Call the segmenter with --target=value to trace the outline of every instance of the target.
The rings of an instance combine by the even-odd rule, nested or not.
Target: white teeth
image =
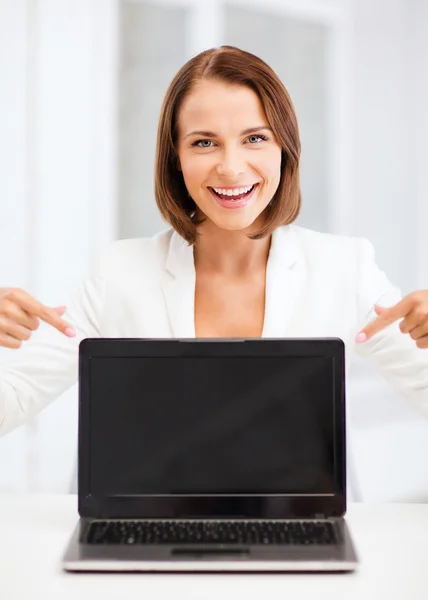
[[[254,185],[253,185],[241,188],[231,189],[213,188],[215,192],[222,195],[233,196],[237,196],[246,193],[250,192],[253,189]]]

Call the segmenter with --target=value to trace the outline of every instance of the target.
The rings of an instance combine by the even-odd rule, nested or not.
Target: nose
[[[231,148],[227,149],[224,149],[220,156],[219,161],[216,166],[216,171],[219,176],[224,177],[230,180],[237,180],[245,171],[245,165],[243,156],[239,149]]]

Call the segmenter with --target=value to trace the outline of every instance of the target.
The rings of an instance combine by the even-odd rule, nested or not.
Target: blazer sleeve
[[[103,309],[106,282],[101,272],[99,260],[89,274],[73,289],[65,303],[67,308],[64,319],[74,326],[77,334],[75,338],[69,338],[51,326],[41,322],[40,326],[18,350],[4,350],[9,354],[0,366],[0,436],[7,433],[25,422],[73,385],[78,380],[78,348],[81,340],[88,337],[100,337],[100,321]]]
[[[357,354],[370,360],[396,392],[410,401],[428,417],[428,349],[419,349],[410,335],[401,333],[398,320],[376,334],[366,342],[354,345]],[[358,303],[360,322],[360,329],[377,317],[374,308],[374,303],[386,307],[395,305],[402,297],[400,290],[391,284],[384,272],[380,270],[375,261],[375,252],[372,244],[364,239],[358,239],[357,257]]]

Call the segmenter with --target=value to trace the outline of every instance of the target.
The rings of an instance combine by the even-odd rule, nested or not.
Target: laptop
[[[345,405],[344,342],[337,338],[296,339],[84,339],[79,348],[78,510],[80,518],[61,561],[66,571],[195,571],[218,572],[353,571],[358,565],[357,555],[345,520],[346,504]]]

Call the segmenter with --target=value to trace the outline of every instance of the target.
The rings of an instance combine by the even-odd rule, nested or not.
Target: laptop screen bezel
[[[190,339],[86,338],[79,344],[78,488],[78,510],[80,516],[95,518],[164,518],[168,519],[215,518],[273,519],[278,518],[326,518],[343,516],[346,511],[346,485],[345,344],[340,338],[209,339],[194,338]],[[138,496],[99,496],[91,493],[90,484],[91,466],[86,458],[90,453],[91,428],[90,417],[90,379],[91,357],[142,357],[146,356],[187,357],[208,356],[271,356],[296,357],[315,356],[331,359],[333,365],[334,439],[334,494],[308,495],[207,496],[144,495]]]

